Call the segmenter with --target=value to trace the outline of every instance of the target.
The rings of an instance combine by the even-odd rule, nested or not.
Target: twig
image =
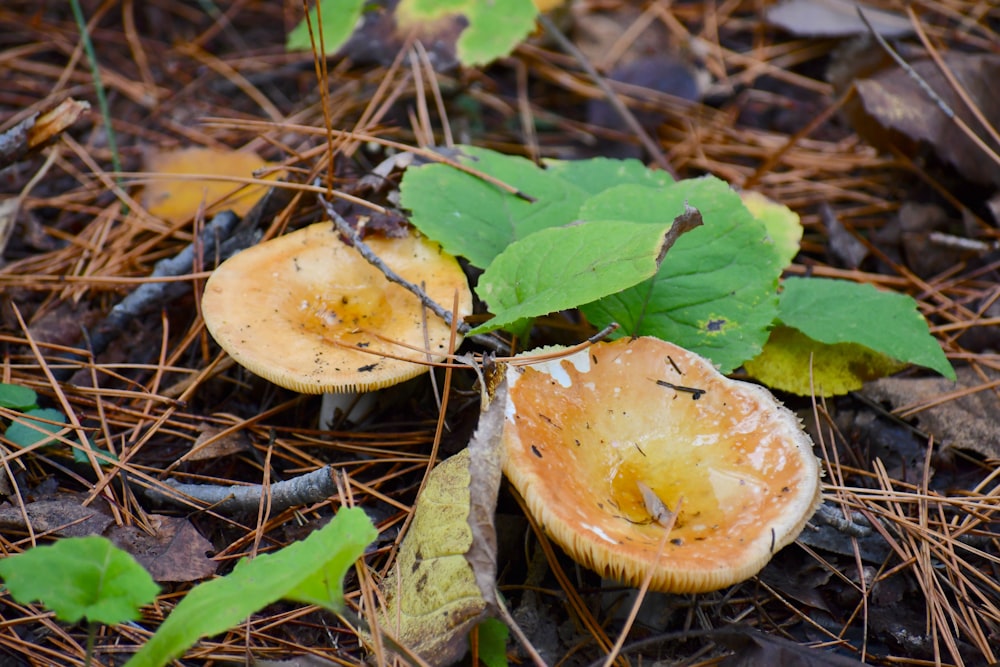
[[[321,205],[333,221],[339,232],[347,238],[363,258],[379,270],[390,281],[400,285],[419,298],[422,304],[445,322],[449,327],[453,326],[452,314],[429,297],[421,287],[404,279],[386,264],[361,238],[360,234],[335,210],[333,206],[321,193],[318,198]],[[471,328],[466,322],[459,322],[456,330],[464,336]]]
[[[191,287],[187,282],[160,282],[152,281],[142,284],[113,307],[105,318],[87,334],[90,353],[93,357],[103,352],[112,341],[118,338],[132,320],[165,304],[190,291]],[[196,248],[214,248],[213,256],[223,259],[241,249],[245,242],[241,242],[242,236],[230,236],[239,219],[229,210],[218,214],[206,224],[197,242],[192,242],[176,255],[157,262],[151,275],[152,279],[182,275],[191,271],[193,267]],[[67,381],[77,369],[70,366],[52,371],[59,381]],[[83,357],[77,355],[70,360],[83,361]]]
[[[195,500],[206,504],[214,511],[228,515],[257,511],[263,494],[263,486],[258,484],[225,486],[221,485],[180,483],[175,480],[170,479],[163,481],[176,493],[170,493],[155,487],[145,488],[145,495],[152,503],[178,505],[185,504],[183,500]],[[291,479],[270,484],[271,512],[280,512],[290,507],[314,504],[336,495],[337,491],[329,465]]]

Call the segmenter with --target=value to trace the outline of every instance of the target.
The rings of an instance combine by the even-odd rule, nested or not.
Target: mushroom
[[[777,551],[794,540],[820,503],[820,469],[809,439],[795,416],[762,387],[726,378],[702,357],[670,343],[649,337],[601,343],[563,358],[507,368],[509,388],[503,433],[504,471],[541,527],[577,561],[608,577],[639,587],[651,570],[650,589],[684,594],[715,590],[756,575]]]
[[[341,240],[331,221],[312,225],[247,249],[222,263],[209,278],[202,301],[203,318],[212,336],[240,365],[278,385],[301,393],[362,392],[387,387],[428,371],[427,361],[439,361],[447,354],[451,328],[439,318],[425,311],[418,297],[399,285],[388,281],[382,273]],[[396,274],[421,287],[436,303],[452,304],[457,291],[459,319],[472,312],[471,295],[464,273],[455,259],[431,241],[411,233],[403,238],[368,237],[365,242]]]

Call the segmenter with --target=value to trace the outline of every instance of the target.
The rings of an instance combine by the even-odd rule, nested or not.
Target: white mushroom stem
[[[377,399],[375,392],[327,392],[322,395],[318,426],[322,430],[330,430],[347,418],[357,422],[361,421],[371,413],[375,406]]]

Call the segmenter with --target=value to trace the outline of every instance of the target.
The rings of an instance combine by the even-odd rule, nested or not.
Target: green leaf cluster
[[[276,552],[240,562],[231,574],[200,584],[189,592],[147,643],[126,664],[132,667],[157,667],[167,664],[202,637],[226,631],[262,608],[283,598],[342,612],[344,607],[343,577],[377,535],[377,531],[361,508],[342,509],[328,524],[307,537]],[[82,619],[98,623],[115,624],[140,618],[139,606],[152,603],[159,590],[149,573],[128,554],[103,537],[66,538],[0,560],[0,575],[12,597],[25,604],[41,602],[61,620],[74,624]],[[0,390],[0,395],[8,397],[11,393]]]
[[[411,223],[450,252],[485,270],[475,289],[495,316],[472,333],[510,327],[529,318],[568,308],[579,308],[593,325],[621,324],[619,335],[649,335],[669,340],[711,359],[725,373],[760,355],[776,325],[794,328],[822,345],[850,342],[900,361],[923,365],[951,378],[955,375],[912,298],[845,281],[798,279],[781,282],[781,274],[796,254],[802,227],[792,211],[749,195],[745,201],[722,180],[709,176],[678,182],[633,160],[550,161],[541,168],[528,160],[473,147],[461,147],[460,162],[511,187],[513,193],[474,175],[440,163],[408,169],[401,184],[401,204],[411,212]],[[687,206],[698,209],[705,224],[681,236],[663,260],[657,241]],[[797,372],[808,374],[808,365]]]
[[[0,383],[0,406],[23,413],[9,424],[4,432],[5,438],[14,445],[21,448],[51,446],[60,443],[54,436],[62,431],[67,421],[66,415],[58,410],[50,408],[40,408],[37,404],[37,394],[29,388],[14,384]],[[79,446],[72,446],[72,456],[76,463],[89,463],[88,450],[101,456],[97,457],[102,464],[107,463],[114,459],[114,455],[105,449],[97,448],[89,437],[85,437]]]

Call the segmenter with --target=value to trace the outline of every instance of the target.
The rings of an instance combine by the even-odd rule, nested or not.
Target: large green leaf
[[[443,164],[433,164],[407,170],[400,187],[402,205],[412,212],[411,221],[423,234],[436,241],[450,254],[466,257],[474,266],[485,267],[510,244],[542,229],[568,224],[576,219],[586,193],[575,185],[541,169],[525,158],[503,155],[489,150],[463,146],[460,150],[468,157],[460,158],[461,162],[486,173],[520,190],[536,200],[531,202],[512,194],[485,180]]]
[[[539,231],[511,245],[494,260],[480,278],[476,291],[497,316],[470,333],[478,333],[504,327],[519,320],[570,308],[628,288],[654,275],[658,267],[666,235],[673,222],[656,224],[601,220]],[[667,220],[683,212],[683,204]]]
[[[50,545],[40,546],[0,560],[0,575],[13,598],[25,604],[40,601],[62,621],[75,623],[84,618],[89,621],[111,625],[139,618],[139,606],[151,603],[160,589],[152,578],[129,554],[119,549],[103,537],[90,536],[77,538],[64,538]]]
[[[678,182],[666,188],[656,189],[630,185],[614,187],[588,200],[581,209],[581,217],[586,220],[611,218],[655,222],[660,211],[672,211],[686,202],[700,211],[705,224],[679,239],[653,278],[623,291],[581,307],[591,323],[601,327],[613,321],[623,325],[616,335],[649,335],[668,340],[709,358],[726,373],[759,353],[768,336],[768,329],[777,314],[777,284],[784,262],[764,227],[743,205],[738,195],[724,182],[711,176]]]
[[[810,338],[823,343],[855,343],[898,360],[927,367],[953,380],[957,377],[935,338],[929,333],[927,324],[913,299],[906,295],[878,290],[874,286],[846,281],[816,278],[790,278],[785,281],[780,299],[778,319],[787,326],[797,329]]]
[[[666,173],[649,170],[636,160],[614,160],[603,158],[584,161],[548,161],[544,170],[525,158],[505,155],[481,148],[461,146],[461,162],[518,189],[536,201],[532,202],[508,192],[491,183],[443,164],[433,164],[406,170],[401,186],[402,205],[412,212],[411,221],[422,233],[436,241],[449,253],[467,258],[475,266],[484,268],[511,244],[543,229],[562,226],[578,220],[581,206],[590,197],[618,185],[631,184],[659,187],[673,182]],[[607,215],[604,219],[629,219]],[[671,218],[660,216],[659,221]]]

